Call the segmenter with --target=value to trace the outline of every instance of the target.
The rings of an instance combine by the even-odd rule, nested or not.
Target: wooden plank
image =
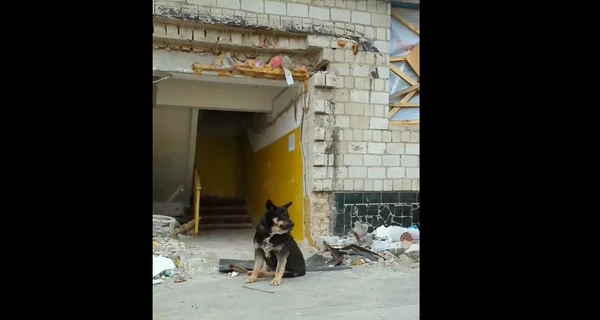
[[[407,103],[412,97],[416,94],[417,90],[414,90],[405,95],[401,100],[399,104]],[[394,106],[394,108],[390,111],[388,115],[388,119],[391,119],[400,109],[400,107]]]
[[[418,35],[420,35],[420,32],[418,28],[411,23],[404,17],[394,10],[391,11],[392,16],[398,20],[402,23],[408,28],[414,32]]]
[[[420,75],[420,51],[419,46],[420,48],[420,43],[419,43],[410,51],[406,57],[407,62],[415,72],[419,77]]]
[[[390,60],[390,62],[402,62],[406,60],[406,57],[391,57]]]
[[[406,103],[391,104],[390,107],[396,107],[400,108],[407,107],[416,108],[420,107],[419,103],[415,103],[405,102]]]
[[[418,120],[391,120],[388,122],[392,125],[418,125],[420,124],[420,120],[416,119]]]
[[[399,92],[395,93],[390,96],[390,100],[396,99],[397,98],[401,96],[414,90],[420,90],[420,83],[418,83],[414,85]]]
[[[391,64],[389,66],[391,71],[393,72],[398,76],[411,85],[411,86],[417,84],[417,81],[416,81],[411,78],[406,74],[400,70],[395,66]]]

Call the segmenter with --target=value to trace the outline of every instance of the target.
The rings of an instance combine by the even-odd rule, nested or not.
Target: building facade
[[[268,62],[272,56],[283,55],[291,59],[294,66],[304,66],[308,72],[304,82],[298,74],[297,87],[286,101],[293,100],[289,116],[298,136],[285,138],[284,149],[300,151],[302,161],[297,161],[302,173],[296,178],[304,181],[296,191],[302,194],[294,198],[304,222],[304,229],[298,237],[310,243],[317,236],[331,234],[346,234],[355,221],[367,222],[374,227],[391,224],[408,226],[419,222],[420,185],[419,180],[419,118],[402,121],[390,119],[390,101],[390,94],[400,96],[398,86],[392,83],[409,74],[394,67],[391,57],[398,47],[398,41],[392,41],[394,16],[391,1],[365,0],[192,0],[170,1],[154,0],[153,4],[154,26],[154,71],[186,74],[198,76],[216,75],[221,79],[232,74],[220,69],[232,57],[250,67],[257,67],[247,60]],[[288,102],[277,106],[277,95],[259,131],[265,134],[274,123],[268,119],[276,119],[290,107]],[[410,101],[419,88],[413,70],[409,81],[401,87],[405,92],[400,104],[414,107],[419,104]],[[256,148],[255,152],[293,131],[272,129],[281,132]],[[414,29],[415,23],[406,22]],[[200,65],[216,66],[211,69]],[[218,62],[208,62],[207,57]]]

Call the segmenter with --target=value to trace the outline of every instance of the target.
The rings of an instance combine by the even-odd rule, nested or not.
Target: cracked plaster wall
[[[249,0],[189,0],[185,1],[153,1],[154,16],[162,22],[174,21],[230,27],[234,30],[257,32],[252,37],[240,38],[241,43],[234,43],[237,37],[229,36],[230,44],[252,49],[260,46],[259,33],[278,34],[282,37],[299,37],[297,41],[280,43],[270,49],[285,51],[286,43],[293,50],[316,52],[313,67],[326,66],[326,72],[313,74],[308,84],[308,107],[302,127],[307,197],[310,201],[310,215],[311,233],[313,237],[331,232],[331,214],[334,209],[332,192],[419,190],[419,126],[390,127],[387,116],[389,100],[390,3],[373,0],[299,0],[277,1]],[[192,36],[195,41],[203,41],[205,32],[198,32],[199,38]],[[164,33],[170,33],[168,23]]]

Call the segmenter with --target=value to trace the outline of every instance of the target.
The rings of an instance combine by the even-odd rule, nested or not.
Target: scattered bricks
[[[409,143],[407,144],[406,145],[406,154],[417,155],[419,155],[419,144],[413,143]]]
[[[380,167],[371,167],[367,169],[368,173],[368,178],[373,179],[385,179],[386,177],[386,168]]]
[[[367,176],[367,169],[366,167],[352,166],[350,167],[348,167],[348,177],[351,178],[366,178]]]
[[[419,157],[417,156],[412,156],[404,155],[402,156],[401,157],[401,166],[406,167],[418,167],[419,165]]]
[[[363,162],[365,166],[380,166],[382,163],[382,157],[377,155],[364,155],[363,158]]]
[[[308,17],[308,5],[292,3],[288,3],[287,6],[287,16],[304,17]]]
[[[385,143],[377,142],[368,142],[367,145],[367,153],[372,154],[384,154],[386,149],[386,145]],[[381,164],[381,160],[379,163]]]
[[[287,13],[286,3],[278,1],[265,1],[265,7],[264,5],[265,11],[266,13],[273,14],[282,15],[286,15]]]
[[[404,146],[406,146],[402,143],[387,143],[387,147],[386,148],[387,154],[397,154],[399,155],[404,154]]]
[[[264,12],[264,1],[262,0],[242,0],[241,3],[241,9],[247,11],[262,13]]]
[[[331,8],[330,11],[331,16],[331,20],[333,21],[350,22],[350,10],[341,9],[335,8]]]
[[[388,119],[386,118],[382,118],[372,117],[370,120],[369,129],[388,129]]]
[[[387,171],[387,178],[393,178],[391,179],[398,178],[405,178],[405,168],[401,167],[390,167],[386,169]]]
[[[417,179],[419,178],[419,174],[420,170],[419,168],[406,168],[406,177],[412,179]]]

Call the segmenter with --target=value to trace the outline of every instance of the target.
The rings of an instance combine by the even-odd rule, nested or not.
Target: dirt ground
[[[269,286],[270,279],[262,279],[252,284],[244,284],[245,276],[241,275],[234,277],[217,272],[218,259],[225,258],[249,260],[253,259],[252,230],[213,230],[202,232],[198,238],[185,238],[181,239],[185,245],[185,253],[182,261],[187,280],[178,284],[171,280],[153,286],[153,303],[154,319],[244,319],[248,320],[265,319],[269,311],[278,319],[323,319],[335,316],[360,319],[419,319],[419,273],[418,269],[400,271],[368,265],[358,266],[350,270],[323,272],[309,272],[306,276],[292,279],[284,279],[280,287]],[[315,251],[301,246],[306,259]],[[272,292],[268,293],[248,289],[241,286],[246,286]]]

